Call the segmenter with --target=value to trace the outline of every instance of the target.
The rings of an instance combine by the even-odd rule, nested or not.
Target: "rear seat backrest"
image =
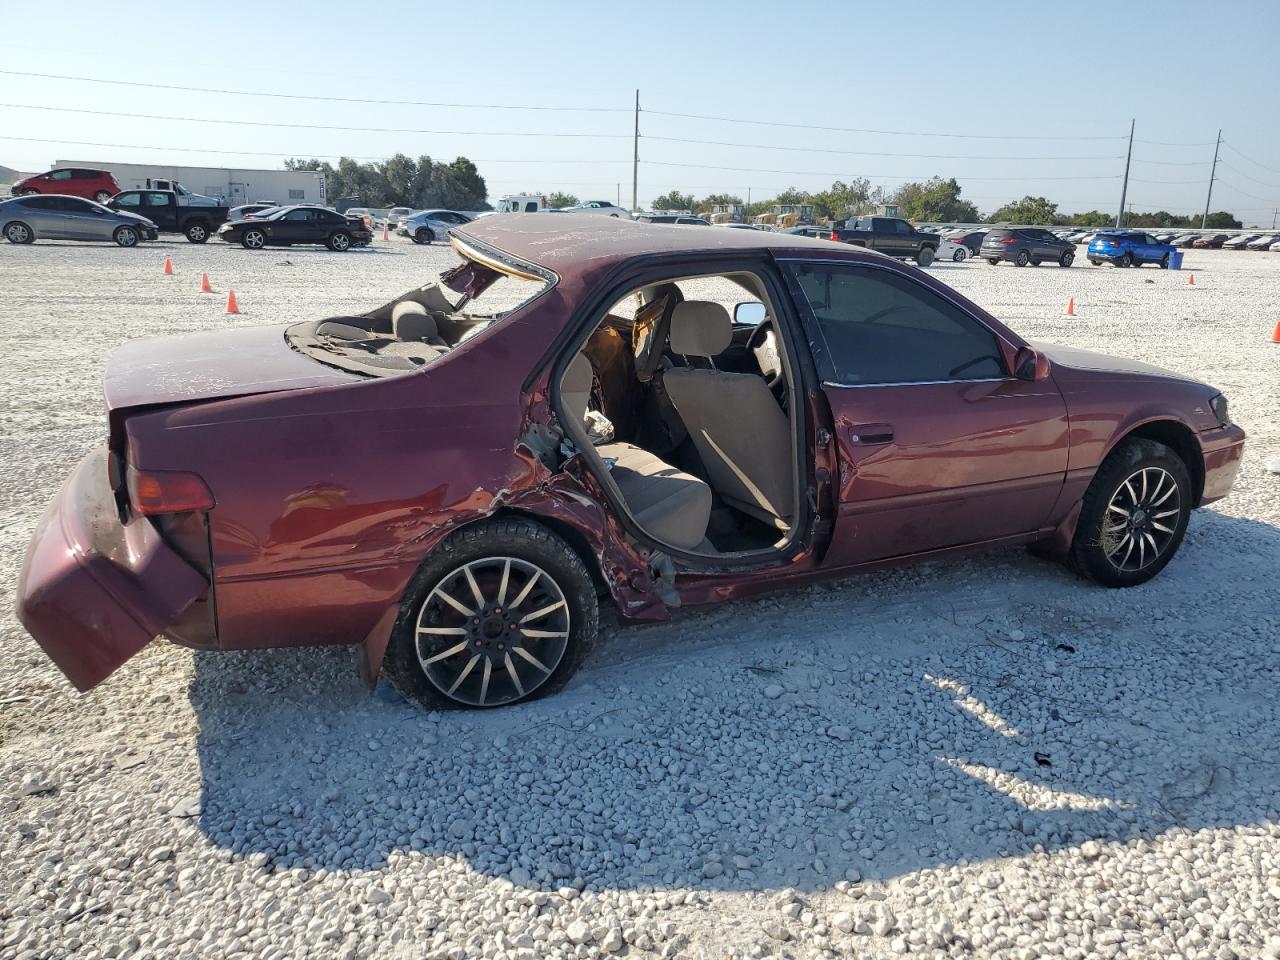
[[[422,304],[411,301],[398,303],[392,312],[392,334],[401,341],[426,343],[446,350],[450,346],[439,334],[436,321]]]

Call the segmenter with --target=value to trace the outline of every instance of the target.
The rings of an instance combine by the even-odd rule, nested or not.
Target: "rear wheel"
[[[1160,269],[1169,269],[1170,257],[1166,252],[1160,261]]]
[[[1123,267],[1131,267],[1135,265],[1136,261],[1131,252],[1126,252],[1120,259],[1120,265]]]
[[[1031,263],[1031,258],[1029,252],[1026,250],[1022,250],[1018,252],[1014,261],[1015,265],[1019,267],[1024,267]]]
[[[921,267],[926,267],[930,265],[934,259],[935,253],[934,249],[930,247],[921,247],[916,256],[916,264]]]
[[[1061,255],[1058,262],[1059,262],[1060,267],[1067,268],[1071,267],[1074,261],[1075,253],[1071,250],[1065,250]]]
[[[209,236],[209,231],[207,226],[202,223],[196,222],[188,225],[184,231],[186,237],[189,242],[198,244],[206,242]]]
[[[127,225],[117,228],[112,237],[119,246],[128,248],[137,246],[140,239],[139,231],[135,228]]]
[[[15,221],[6,225],[4,229],[4,236],[11,244],[31,244],[34,240],[34,234],[30,227],[24,223],[19,221]]]
[[[429,245],[435,238],[432,230],[425,227],[419,227],[413,235],[413,242],[420,244]]]
[[[247,249],[254,250],[262,249],[266,244],[266,237],[262,230],[255,228],[250,228],[243,233],[241,237],[242,246]]]
[[[1079,573],[1109,587],[1136,586],[1152,578],[1172,559],[1184,537],[1192,504],[1192,488],[1187,467],[1173,450],[1155,441],[1132,437],[1122,442],[1103,462],[1085,494],[1070,556],[1071,566]]]
[[[347,232],[340,230],[332,234],[328,240],[327,245],[331,250],[338,252],[345,252],[352,246],[352,238]]]
[[[562,687],[584,659],[597,633],[598,609],[593,582],[581,559],[563,540],[539,524],[523,519],[488,521],[453,534],[429,556],[405,594],[387,654],[387,676],[404,693],[429,708],[477,708],[499,706],[546,695]]]
[[[99,191],[94,194],[93,199],[100,204],[104,204],[111,199],[112,194],[106,191]]]
[[[987,258],[989,264],[993,266],[1000,264],[1000,258]]]
[[[968,256],[968,250],[962,247],[953,253],[952,258],[954,262],[963,262]]]

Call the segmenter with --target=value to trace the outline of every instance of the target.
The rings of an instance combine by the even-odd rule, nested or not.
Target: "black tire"
[[[405,593],[386,655],[384,670],[389,680],[405,695],[429,709],[463,709],[507,705],[534,699],[559,691],[579,667],[594,644],[598,630],[598,605],[594,583],[581,558],[565,541],[542,525],[522,517],[486,521],[453,533],[425,559]],[[558,662],[537,685],[500,702],[481,704],[453,697],[428,676],[420,654],[419,618],[428,613],[436,587],[446,582],[463,566],[492,558],[500,562],[509,559],[538,567],[563,597],[568,618],[568,635]],[[485,626],[475,628],[476,637],[463,637],[468,646],[457,655],[466,657],[487,635],[484,628],[503,611],[499,606],[485,617]],[[454,641],[426,638],[424,653],[436,654],[434,648]],[[536,678],[540,671],[530,663],[524,677]],[[483,659],[497,656],[495,649],[487,648]],[[518,618],[519,610],[508,614]]]
[[[1095,266],[1101,266],[1103,262],[1102,260],[1094,259],[1090,258],[1090,263]]]
[[[412,238],[414,243],[425,245],[431,244],[435,238],[433,231],[429,228],[421,227],[415,231]]]
[[[1169,269],[1170,256],[1167,252],[1162,258],[1159,263],[1160,268],[1165,270]]]
[[[987,258],[988,263],[993,266],[997,266],[1000,262],[1000,258]]]
[[[928,267],[932,262],[935,256],[935,251],[933,247],[922,246],[916,255],[916,262],[919,267]]]
[[[1074,261],[1075,253],[1071,250],[1064,250],[1058,261],[1060,267],[1067,268],[1071,267]]]
[[[203,222],[193,222],[188,224],[184,232],[188,242],[196,244],[201,244],[206,242],[209,237],[209,228],[207,224]]]
[[[114,241],[121,247],[130,248],[138,246],[141,236],[138,230],[132,226],[124,225],[119,227],[114,231],[113,236]]]
[[[13,221],[6,224],[3,233],[8,242],[18,245],[32,244],[35,239],[34,231],[24,221]]]
[[[113,195],[106,191],[97,191],[92,199],[99,204],[104,204],[111,199]]]
[[[969,255],[966,248],[961,247],[954,252],[952,256],[953,262],[963,262]]]
[[[1126,252],[1120,259],[1120,266],[1125,267],[1131,267],[1135,265],[1136,261],[1131,252]]]
[[[1155,441],[1141,438],[1130,438],[1121,442],[1103,462],[1083,497],[1081,512],[1069,556],[1069,564],[1080,575],[1109,587],[1129,587],[1145,583],[1161,571],[1176,553],[1184,537],[1191,509],[1192,485],[1186,465],[1172,449]],[[1143,530],[1133,542],[1141,544],[1144,558],[1148,542],[1156,555],[1154,559],[1134,569],[1126,568],[1125,561],[1131,557],[1132,543],[1118,564],[1114,558],[1124,547],[1127,539],[1121,538],[1108,554],[1109,537],[1130,536],[1130,525],[1136,516],[1142,521],[1138,528]],[[1124,513],[1112,504],[1118,497],[1123,505],[1133,499],[1139,504],[1149,504],[1156,499],[1158,493],[1165,498],[1148,510],[1144,507],[1133,509],[1117,530],[1108,520]],[[1176,485],[1176,495],[1168,495],[1166,486],[1154,486],[1161,473]],[[1162,515],[1176,499],[1176,515]],[[1153,522],[1172,531],[1166,534],[1149,526]],[[1138,496],[1132,498],[1124,490],[1126,484]],[[1133,478],[1139,475],[1146,477],[1142,481]]]
[[[1024,267],[1031,263],[1031,258],[1029,252],[1026,250],[1020,250],[1014,259],[1015,266]]]
[[[1043,261],[1038,258],[1033,258],[1031,261],[1031,266],[1036,267],[1040,266]]]
[[[241,235],[240,241],[243,247],[250,250],[259,250],[265,248],[266,244],[266,235],[261,229],[255,228],[248,228],[243,231]]]
[[[347,232],[343,230],[336,230],[328,239],[326,244],[330,250],[337,252],[346,252],[352,245],[353,241],[351,235]]]

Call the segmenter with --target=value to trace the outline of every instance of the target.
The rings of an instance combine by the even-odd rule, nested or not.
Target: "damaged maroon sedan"
[[[1026,342],[967,299],[917,269],[872,252],[800,237],[748,231],[695,231],[592,217],[492,216],[453,231],[461,264],[433,283],[361,316],[130,342],[112,356],[104,379],[110,441],[77,466],[34,535],[17,595],[21,621],[79,690],[92,688],[160,634],[197,649],[234,649],[313,644],[360,644],[369,680],[383,671],[404,691],[429,706],[492,707],[546,694],[564,684],[593,644],[600,600],[611,600],[624,620],[662,620],[673,610],[974,547],[1025,543],[1109,587],[1138,585],[1160,572],[1179,548],[1192,509],[1225,496],[1239,469],[1244,437],[1214,389],[1142,363]]]

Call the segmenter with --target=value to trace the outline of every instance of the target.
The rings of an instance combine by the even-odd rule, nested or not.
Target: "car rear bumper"
[[[1009,246],[1002,246],[998,248],[986,247],[980,247],[978,256],[987,259],[1013,260],[1017,252],[1011,250]]]
[[[192,603],[208,594],[208,579],[168,546],[148,519],[139,517],[123,523],[108,479],[107,448],[99,447],[81,461],[47,509],[32,538],[17,586],[17,614],[22,623],[64,674],[80,691],[90,690],[179,619]]]
[[[1223,498],[1229,493],[1239,472],[1243,455],[1245,433],[1239,426],[1231,425],[1200,434],[1200,441],[1204,462],[1204,485],[1201,506]]]

